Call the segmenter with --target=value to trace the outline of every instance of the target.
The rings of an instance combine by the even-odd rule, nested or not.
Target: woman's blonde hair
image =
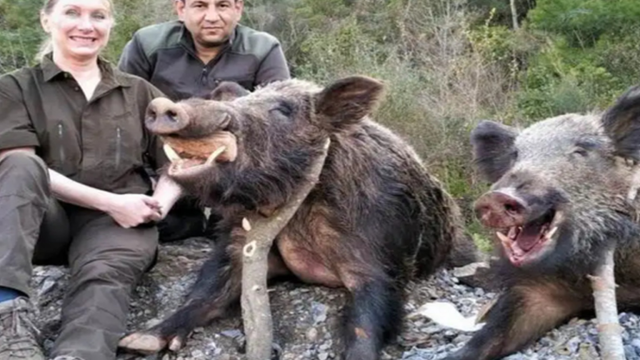
[[[40,62],[43,60],[44,56],[53,51],[52,43],[50,38],[46,38],[41,44],[37,53],[35,57],[36,61]],[[59,0],[45,0],[44,4],[41,10],[41,13],[49,15]],[[113,0],[105,0],[108,2],[112,15],[113,17],[114,9]]]

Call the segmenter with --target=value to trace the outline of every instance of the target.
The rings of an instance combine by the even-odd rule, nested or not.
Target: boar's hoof
[[[160,337],[161,336],[146,333],[136,332],[121,339],[118,345],[121,348],[130,351],[140,353],[147,355],[158,353],[166,347],[167,342]]]
[[[121,339],[118,346],[127,351],[148,355],[157,353],[165,349],[168,344],[168,349],[173,352],[179,351],[185,345],[185,336],[179,335],[164,337],[155,333],[136,332]]]

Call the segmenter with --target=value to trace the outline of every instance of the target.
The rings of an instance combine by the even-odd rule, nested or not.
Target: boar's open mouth
[[[171,162],[171,164],[168,171],[170,175],[176,175],[182,173],[186,170],[196,171],[211,166],[218,157],[227,149],[224,145],[216,149],[206,158],[200,157],[184,152],[178,153],[168,144],[166,142],[163,146],[163,150]]]
[[[497,235],[501,242],[504,249],[512,264],[519,266],[532,261],[542,256],[545,249],[554,243],[558,227],[563,217],[561,211],[554,209],[550,209],[540,216],[525,223],[515,225],[505,229],[506,235],[498,230]]]
[[[237,155],[237,139],[232,133],[224,131],[217,131],[212,134],[201,138],[184,138],[178,135],[167,135],[161,136],[163,143],[163,150],[171,163],[168,169],[168,175],[175,177],[184,177],[195,176],[202,172],[212,167],[214,163],[229,162],[234,161]]]

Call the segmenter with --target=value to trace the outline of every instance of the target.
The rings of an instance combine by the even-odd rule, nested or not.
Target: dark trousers
[[[29,281],[32,273],[32,264],[68,264],[70,271],[70,281],[63,304],[61,319],[61,332],[55,343],[51,356],[69,355],[88,360],[115,359],[117,343],[126,330],[126,321],[131,293],[141,277],[154,261],[158,243],[158,232],[156,227],[150,226],[128,229],[122,228],[104,213],[58,202],[51,195],[47,168],[40,158],[34,155],[14,153],[0,159],[0,286],[9,287],[30,295]]]

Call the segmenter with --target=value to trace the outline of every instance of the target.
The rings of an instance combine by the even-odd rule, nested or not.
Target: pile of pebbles
[[[270,292],[276,342],[275,346],[282,360],[317,360],[337,359],[340,346],[339,330],[343,308],[348,298],[346,291],[286,281],[273,285]],[[195,238],[179,243],[162,245],[158,263],[145,277],[134,293],[128,325],[129,330],[143,329],[160,321],[178,307],[195,278],[195,272],[207,257],[212,245],[207,239]],[[438,360],[465,344],[474,333],[444,327],[421,315],[406,318],[404,330],[393,343],[384,348],[382,359],[421,360]],[[194,332],[184,348],[176,353],[165,353],[143,357],[131,354],[118,354],[118,360],[128,359],[196,360],[201,359],[226,360],[243,359],[244,341],[240,312],[238,308],[227,317]],[[597,359],[598,338],[594,319],[573,319],[566,324],[552,331],[522,352],[509,356],[508,360],[542,360]],[[428,280],[411,283],[407,289],[408,296],[407,313],[412,314],[427,302],[451,302],[465,318],[475,316],[482,307],[496,297],[496,293],[464,285],[450,270],[441,270]],[[60,267],[35,267],[32,283],[40,313],[38,322],[45,336],[45,350],[50,349],[59,330],[60,308],[68,279],[67,269]],[[627,359],[640,359],[640,319],[636,314],[620,313],[620,321],[624,329],[623,338]]]

